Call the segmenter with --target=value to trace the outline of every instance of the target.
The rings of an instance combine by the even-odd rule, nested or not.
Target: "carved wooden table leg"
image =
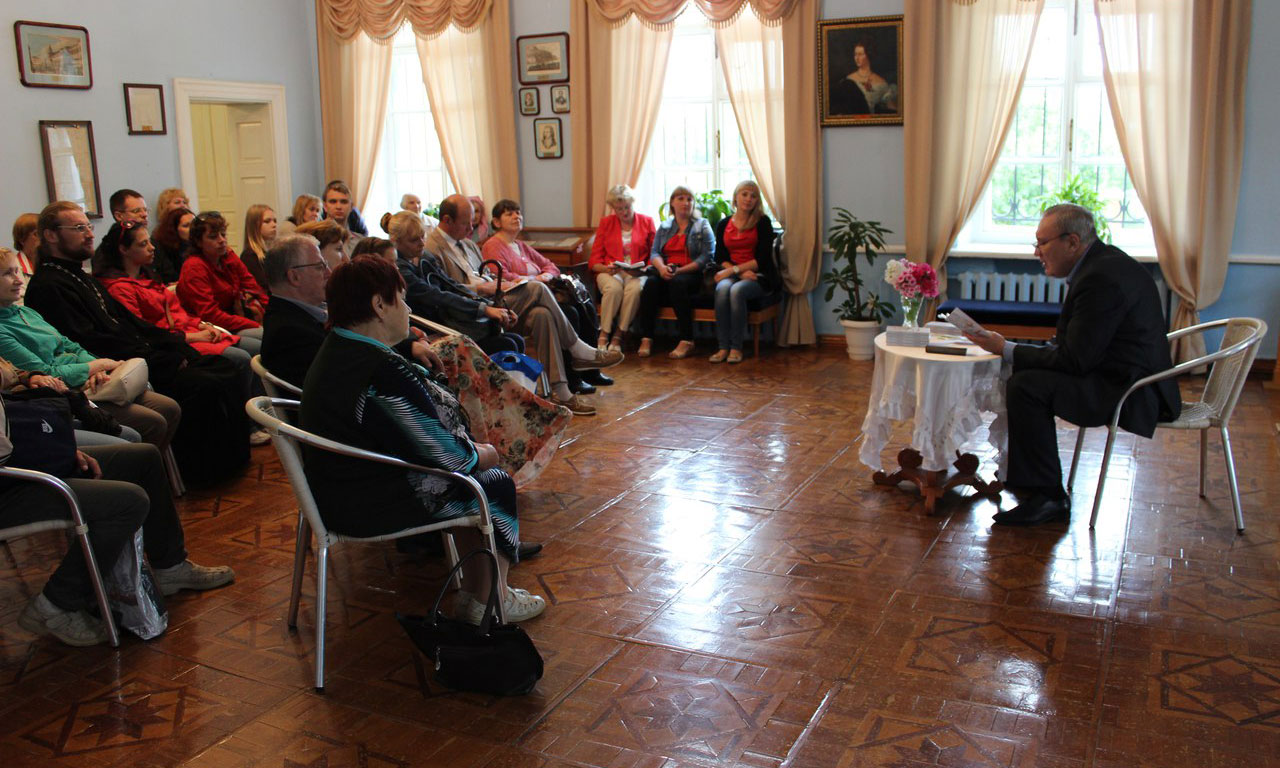
[[[981,495],[996,499],[1004,486],[998,479],[987,483],[976,474],[981,461],[973,454],[957,452],[957,459],[954,463],[957,472],[947,478],[947,471],[922,469],[922,456],[916,449],[908,447],[898,453],[899,468],[892,473],[876,471],[872,478],[875,484],[895,486],[902,482],[910,482],[916,485],[924,498],[926,513],[932,515],[935,511],[937,499],[949,489],[962,485],[971,486]]]

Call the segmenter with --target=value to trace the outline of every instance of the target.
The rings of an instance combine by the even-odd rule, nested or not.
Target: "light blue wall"
[[[565,226],[572,223],[572,155],[574,144],[570,119],[572,114],[553,114],[550,109],[550,85],[520,86],[514,39],[520,36],[570,32],[570,7],[567,0],[512,0],[511,28],[512,32],[512,80],[514,88],[535,87],[539,92],[540,112],[536,118],[561,118],[564,155],[561,159],[539,159],[535,157],[533,128],[535,116],[521,116],[516,107],[517,133],[521,179],[521,203],[529,226]],[[571,88],[570,101],[571,110],[578,106]]]
[[[180,184],[172,83],[175,77],[276,83],[285,85],[293,191],[316,190],[323,186],[313,0],[228,0],[199,4],[175,3],[168,0],[41,0],[37,3],[5,1],[0,9],[0,28],[7,37],[0,60],[0,102],[4,107],[0,138],[4,159],[0,196],[1,242],[8,242],[8,226],[21,211],[39,211],[48,201],[37,122],[42,119],[92,120],[104,210],[109,196],[117,188],[132,187],[143,193],[152,205],[160,189]],[[17,19],[84,26],[89,30],[94,86],[88,91],[24,87],[20,82],[12,42],[13,22]],[[168,134],[163,136],[128,136],[122,90],[123,82],[163,84]],[[281,196],[293,200],[286,188]]]

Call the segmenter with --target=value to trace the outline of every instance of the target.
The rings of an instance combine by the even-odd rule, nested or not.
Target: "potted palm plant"
[[[862,221],[843,208],[835,207],[835,222],[828,235],[828,246],[833,251],[832,270],[822,275],[822,281],[828,285],[824,300],[830,302],[838,289],[845,291],[845,299],[834,310],[844,328],[849,357],[854,360],[867,360],[873,358],[873,343],[885,320],[895,309],[893,305],[881,300],[877,294],[865,289],[863,280],[859,274],[857,261],[860,250],[868,265],[873,264],[877,250],[884,248],[884,236],[892,233],[875,221]]]

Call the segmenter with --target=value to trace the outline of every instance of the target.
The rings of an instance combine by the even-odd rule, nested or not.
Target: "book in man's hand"
[[[955,326],[962,332],[973,335],[982,335],[987,333],[986,329],[970,317],[962,310],[957,308],[953,310],[947,315],[943,319]]]

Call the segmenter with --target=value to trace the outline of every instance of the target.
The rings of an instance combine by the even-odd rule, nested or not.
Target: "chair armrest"
[[[423,328],[443,335],[458,336],[463,335],[461,332],[444,325],[420,316],[411,314],[410,319],[411,323],[419,326]]]
[[[77,534],[84,523],[76,496],[67,484],[62,480],[51,474],[28,469],[9,467],[0,467],[0,478],[5,478],[42,484],[52,489],[60,495],[67,504],[71,512],[72,521],[77,528]]]

